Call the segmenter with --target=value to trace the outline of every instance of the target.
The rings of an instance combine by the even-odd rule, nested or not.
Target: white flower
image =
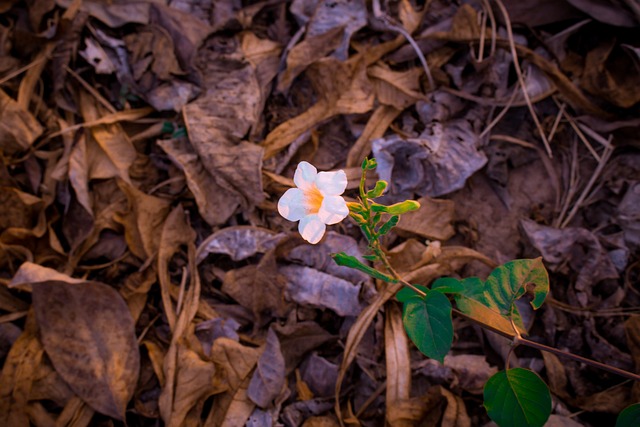
[[[297,187],[287,190],[278,202],[278,211],[286,219],[292,221],[299,221],[299,231],[303,238],[310,243],[315,244],[319,242],[325,233],[326,225],[336,224],[348,216],[349,210],[345,201],[340,195],[345,191],[347,183],[346,173],[342,170],[334,172],[318,172],[314,166],[304,161],[297,166],[294,177],[294,182]]]

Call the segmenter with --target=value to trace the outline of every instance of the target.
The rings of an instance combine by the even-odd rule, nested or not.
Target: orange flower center
[[[310,189],[305,191],[305,207],[307,215],[313,214],[317,214],[322,204],[324,197],[321,193],[319,189],[315,185]]]

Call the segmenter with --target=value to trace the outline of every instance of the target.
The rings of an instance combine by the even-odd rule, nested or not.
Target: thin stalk
[[[521,345],[548,352],[560,357],[568,358],[600,369],[605,371],[619,375],[632,380],[640,381],[640,375],[599,362],[565,351],[510,334],[486,324],[479,320],[469,316],[454,308],[452,312],[458,316],[468,320],[486,329],[498,334],[511,340],[514,346]],[[376,252],[383,264],[390,274],[404,286],[408,287],[421,296],[427,296],[424,292],[418,289],[413,285],[403,280],[390,264],[384,252],[380,249],[380,253]]]

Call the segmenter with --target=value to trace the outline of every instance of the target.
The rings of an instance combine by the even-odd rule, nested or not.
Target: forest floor
[[[402,326],[402,306],[388,291],[390,285],[334,263],[331,254],[367,255],[367,241],[350,217],[330,227],[316,246],[302,240],[297,225],[278,215],[278,199],[292,185],[297,164],[306,160],[322,171],[344,170],[348,179],[346,200],[356,200],[363,158],[378,159],[369,184],[379,177],[390,184],[383,203],[419,199],[422,209],[405,215],[382,242],[394,268],[414,284],[428,286],[440,276],[485,278],[496,266],[515,259],[542,257],[550,276],[550,293],[540,310],[519,306],[529,339],[632,372],[640,370],[640,12],[636,1],[568,0],[387,1],[343,0],[190,1],[0,0],[0,425],[8,426],[290,426],[493,426],[482,403],[484,382],[507,364],[535,370],[551,388],[553,413],[547,426],[612,426],[620,410],[640,400],[639,383],[560,356],[521,347],[454,315],[455,342],[442,363],[425,357],[408,339]]]

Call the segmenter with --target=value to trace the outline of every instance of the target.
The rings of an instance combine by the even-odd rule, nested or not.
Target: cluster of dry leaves
[[[379,426],[476,426],[489,421],[481,405],[482,384],[505,363],[510,343],[456,318],[455,344],[443,365],[423,357],[407,340],[394,294],[398,289],[332,263],[331,252],[364,255],[366,243],[353,223],[336,225],[318,246],[307,245],[274,209],[298,161],[307,159],[321,170],[343,168],[352,190],[357,186],[362,158],[372,153],[379,161],[378,175],[391,183],[387,202],[419,197],[423,209],[406,216],[386,241],[393,264],[411,283],[428,284],[440,275],[483,275],[500,262],[542,254],[552,274],[551,297],[540,313],[525,316],[533,339],[628,370],[640,369],[640,144],[640,68],[639,9],[635,1],[570,0],[434,1],[296,0],[242,1],[0,0],[0,331],[0,426],[166,425],[171,426]],[[550,385],[554,398],[553,426],[605,426],[623,406],[640,400],[640,385],[552,355],[518,350],[509,363],[538,371]]]

